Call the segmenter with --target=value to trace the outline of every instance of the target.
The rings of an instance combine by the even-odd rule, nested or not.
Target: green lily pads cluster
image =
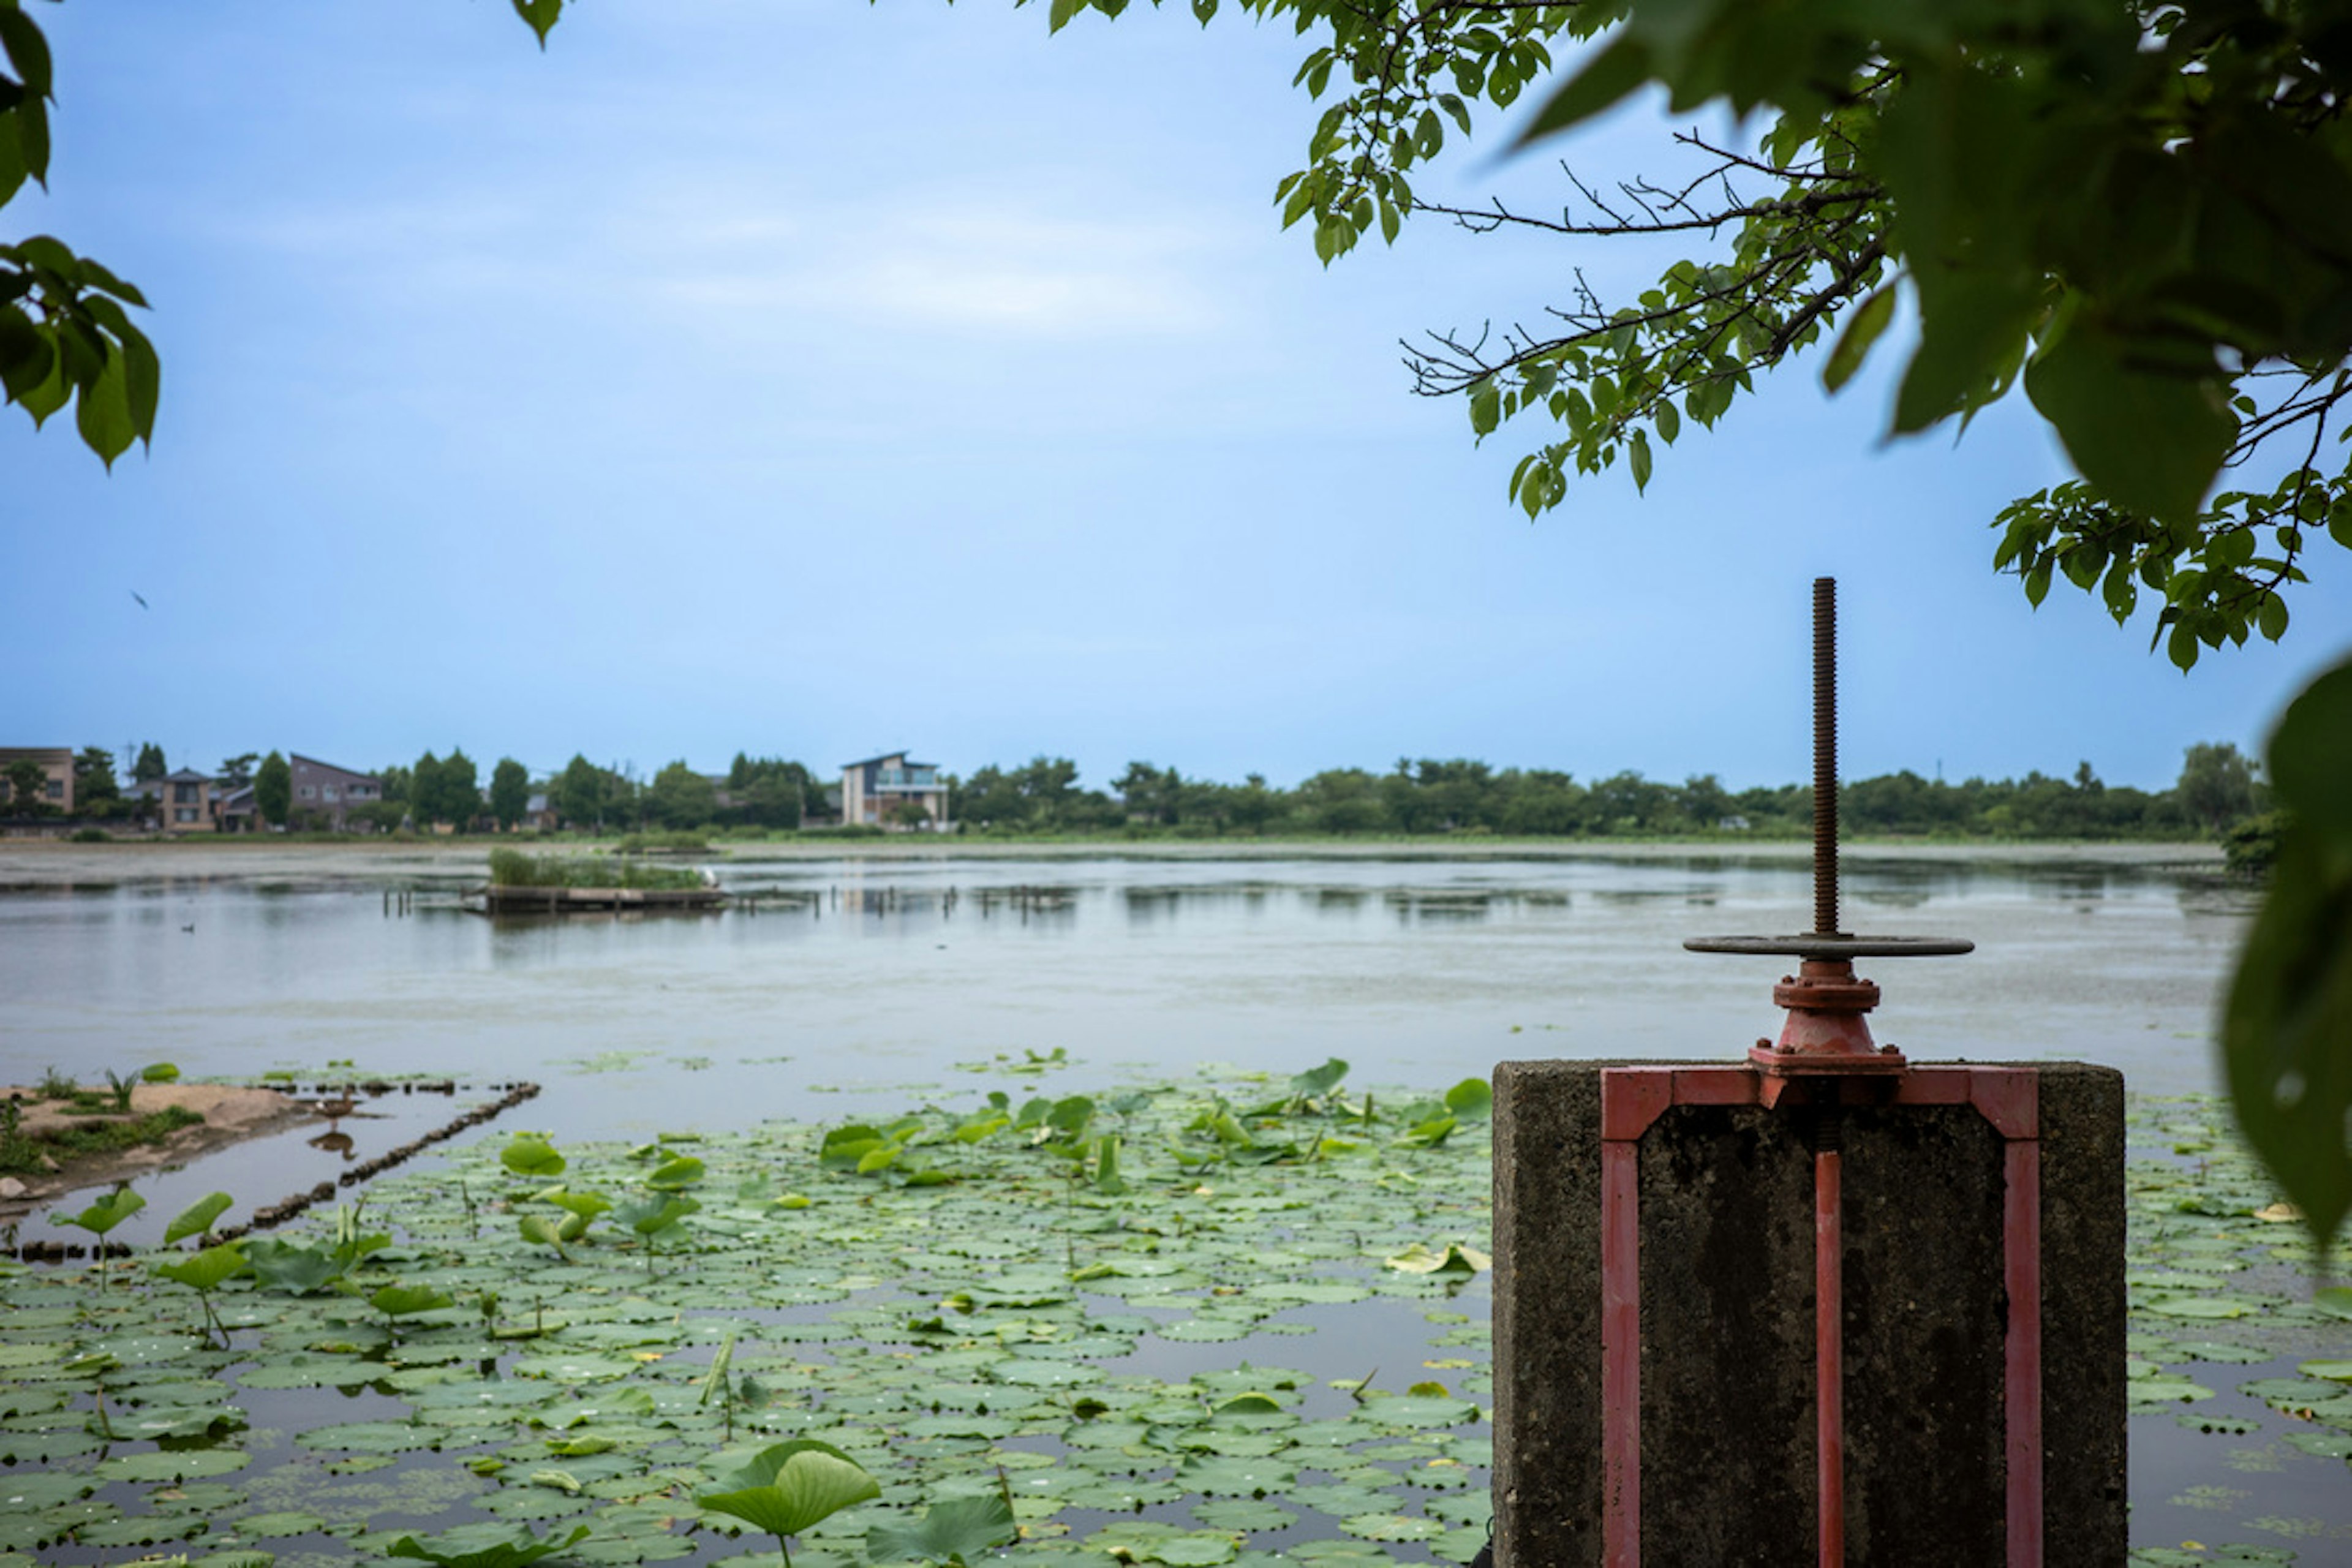
[[[2129,1406],[2138,1418],[2167,1421],[2211,1443],[2215,1465],[2237,1469],[2231,1485],[2191,1489],[2179,1500],[2206,1517],[2177,1543],[2142,1546],[2132,1554],[2135,1568],[2330,1560],[2329,1552],[2352,1555],[2352,1522],[2285,1517],[2267,1507],[2245,1476],[2281,1472],[2286,1466],[2352,1457],[2352,1291],[2314,1288],[2318,1260],[2306,1229],[2227,1126],[2227,1109],[2210,1097],[2134,1098],[2128,1114]],[[2159,1499],[2135,1499],[2135,1534],[2154,1527],[2147,1521]]]
[[[1227,1070],[1104,1096],[989,1094],[976,1104],[630,1147],[563,1143],[558,1131],[476,1143],[372,1184],[366,1203],[231,1248],[163,1249],[127,1266],[0,1273],[11,1331],[0,1363],[0,1568],[67,1547],[184,1555],[194,1563],[294,1565],[389,1556],[492,1568],[531,1562],[793,1563],[798,1568],[977,1563],[1009,1542],[1026,1565],[1335,1564],[1470,1559],[1488,1523],[1488,1101],[1483,1088],[1350,1093],[1338,1061],[1287,1081]],[[2312,1459],[2352,1453],[2352,1300],[2311,1295],[2309,1247],[2201,1100],[2136,1105],[2133,1193],[2134,1407],[2232,1442],[2275,1434]]]
[[[87,1273],[17,1272],[0,1288],[28,1332],[0,1355],[0,1441],[35,1490],[0,1518],[0,1552],[121,1541],[194,1559],[400,1556],[447,1563],[760,1561],[811,1565],[976,1563],[1008,1542],[1039,1563],[1255,1563],[1307,1546],[1418,1542],[1465,1561],[1485,1539],[1486,1106],[1477,1095],[1343,1094],[1341,1062],[1290,1083],[1234,1073],[1097,1097],[992,1094],[974,1106],[635,1147],[568,1144],[558,1131],[481,1142],[371,1185],[365,1205],[224,1249],[158,1252],[101,1296]],[[202,1511],[173,1506],[189,1487],[214,1487]]]

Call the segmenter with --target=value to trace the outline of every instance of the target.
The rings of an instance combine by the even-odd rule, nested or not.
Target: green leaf
[[[705,1174],[706,1168],[704,1161],[692,1156],[677,1156],[667,1161],[646,1176],[646,1185],[657,1191],[675,1191],[699,1182]]]
[[[278,1238],[260,1238],[247,1244],[247,1256],[256,1276],[264,1286],[299,1295],[310,1295],[346,1273],[351,1262],[324,1247],[301,1246]]]
[[[2298,823],[2282,840],[2269,891],[2241,957],[2224,1017],[2223,1050],[2238,1118],[2250,1142],[2321,1240],[2331,1240],[2352,1205],[2352,1163],[2345,1146],[2345,1117],[2352,1103],[2352,857],[2334,850],[2315,830]]]
[[[90,1231],[94,1235],[101,1237],[146,1206],[144,1197],[126,1186],[93,1202],[79,1214],[68,1215],[60,1211],[51,1213],[52,1224],[69,1225]]]
[[[1014,1518],[1000,1494],[992,1492],[978,1496],[946,1500],[933,1503],[918,1521],[886,1521],[872,1527],[866,1535],[866,1553],[871,1562],[976,1560],[989,1548],[1010,1542],[1018,1533]]]
[[[1849,317],[1832,351],[1823,372],[1824,386],[1832,393],[1839,391],[1860,368],[1869,352],[1891,320],[1897,291],[1892,284],[1876,290]]]
[[[169,1260],[159,1260],[152,1266],[157,1274],[201,1292],[209,1292],[249,1268],[242,1242],[231,1242]]]
[[[618,1206],[614,1212],[615,1219],[640,1236],[650,1237],[675,1226],[687,1215],[699,1211],[701,1206],[698,1201],[662,1193]]]
[[[511,0],[515,12],[534,32],[543,50],[548,35],[560,18],[564,0]]]
[[[378,1289],[368,1297],[369,1304],[388,1317],[396,1318],[442,1309],[455,1304],[455,1297],[430,1286],[388,1285]]]
[[[0,9],[0,48],[5,48],[10,63],[27,91],[44,100],[52,96],[53,66],[49,50],[39,26],[20,8],[14,5]]]
[[[233,1200],[227,1193],[215,1192],[197,1201],[171,1221],[164,1233],[163,1240],[166,1247],[188,1237],[200,1235],[207,1231],[215,1221],[232,1205]]]
[[[2289,705],[2268,747],[2269,777],[2279,804],[2342,850],[2352,851],[2352,659],[2320,675]]]
[[[1622,33],[1581,70],[1552,93],[1512,143],[1513,150],[1569,129],[1605,110],[1646,84],[1653,75],[1654,60],[1647,46]]]
[[[517,1174],[531,1176],[551,1176],[561,1174],[566,1167],[566,1160],[545,1137],[534,1134],[518,1134],[499,1154],[500,1163]]]
[[[798,1439],[763,1449],[744,1467],[719,1480],[724,1490],[697,1494],[696,1501],[705,1509],[735,1516],[781,1539],[794,1534],[842,1510],[881,1495],[876,1479],[841,1450],[816,1439]]]
[[[1322,1066],[1295,1074],[1289,1081],[1294,1096],[1315,1099],[1326,1094],[1344,1079],[1349,1070],[1349,1064],[1345,1060],[1332,1056]]]
[[[1086,5],[1086,0],[1052,0],[1049,11],[1049,33],[1056,33],[1068,24]]]
[[[2032,287],[2008,278],[1967,277],[1921,294],[1921,341],[1907,365],[1897,395],[1894,428],[1897,434],[1919,431],[1990,395],[2023,350],[2028,327],[2039,304]]]
[[[528,1526],[519,1526],[517,1539],[474,1550],[453,1549],[406,1534],[384,1551],[388,1556],[424,1561],[446,1568],[520,1568],[571,1547],[592,1535],[589,1526],[576,1525],[568,1535],[559,1539],[551,1532],[544,1541],[536,1538]]]
[[[121,354],[109,353],[97,378],[81,387],[76,412],[76,424],[85,444],[110,468],[111,462],[128,449],[139,435],[130,413],[127,374]]]
[[[1491,1088],[1486,1080],[1474,1077],[1465,1079],[1445,1092],[1444,1102],[1456,1118],[1465,1121],[1481,1121],[1490,1114],[1493,1096]]]
[[[2080,473],[2110,500],[2165,521],[2192,518],[2218,473],[2239,427],[2215,381],[2130,368],[2118,340],[2079,319],[2027,365],[2025,388],[2035,407],[2054,426]]]
[[[1644,491],[1652,473],[1652,455],[1648,443],[1646,431],[1636,427],[1631,434],[1628,455],[1631,472],[1636,482],[1638,491]]]

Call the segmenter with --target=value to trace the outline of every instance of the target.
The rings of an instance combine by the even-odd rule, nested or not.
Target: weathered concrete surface
[[[1676,1107],[1661,1115],[1640,1144],[1643,1557],[1654,1564],[1811,1564],[1814,1559],[1812,1162],[1802,1112],[1743,1107]],[[2005,1482],[2002,1383],[2007,1305],[2001,1268],[2003,1141],[1973,1109],[1894,1106],[1843,1112],[1847,1561],[1977,1568],[2002,1562]],[[1526,1062],[1499,1065],[1496,1082],[1496,1500],[1498,1561],[1510,1568],[1566,1568],[1601,1561],[1600,1073],[1612,1062]],[[2046,1561],[2053,1564],[2120,1564],[2126,1559],[2121,1077],[2110,1069],[2046,1063],[2042,1072]]]

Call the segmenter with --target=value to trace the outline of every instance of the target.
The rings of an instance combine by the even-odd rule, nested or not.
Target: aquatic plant
[[[789,1539],[845,1508],[879,1497],[881,1489],[875,1479],[844,1451],[818,1439],[800,1438],[763,1448],[745,1464],[719,1479],[719,1490],[696,1493],[696,1502],[705,1510],[734,1516],[776,1537],[785,1568],[791,1568]]]
[[[190,1237],[199,1237],[208,1232],[214,1221],[233,1205],[233,1199],[226,1192],[215,1192],[191,1205],[169,1223],[164,1233],[163,1244],[168,1247]]]
[[[267,1287],[298,1296],[311,1295],[341,1281],[368,1256],[391,1245],[391,1234],[362,1232],[359,1207],[338,1205],[335,1215],[335,1235],[331,1243],[307,1246],[278,1238],[258,1238],[248,1243],[246,1254],[257,1278]]]
[[[542,1541],[526,1526],[520,1526],[507,1539],[474,1548],[456,1543],[459,1531],[440,1537],[403,1536],[385,1550],[387,1556],[422,1561],[444,1568],[523,1568],[543,1558],[567,1550],[592,1536],[588,1526],[577,1526],[560,1539],[553,1531]]]
[[[654,1273],[654,1260],[658,1238],[677,1227],[687,1216],[700,1211],[702,1205],[694,1199],[657,1191],[617,1206],[614,1211],[615,1221],[627,1226],[644,1241],[648,1278]]]
[[[866,1542],[867,1558],[876,1564],[908,1561],[950,1564],[963,1568],[987,1550],[1014,1539],[1019,1529],[1004,1489],[985,1495],[945,1500],[932,1503],[919,1519],[906,1521],[884,1521],[870,1527]]]
[[[387,1336],[397,1343],[397,1326],[400,1319],[454,1306],[457,1300],[448,1293],[429,1285],[408,1285],[392,1284],[378,1289],[367,1298],[368,1303],[385,1317]]]
[[[508,1170],[520,1175],[548,1177],[562,1174],[566,1168],[566,1159],[542,1133],[516,1133],[499,1154],[499,1162]]]
[[[90,1204],[76,1215],[55,1210],[50,1216],[52,1224],[71,1226],[90,1232],[98,1240],[98,1266],[100,1289],[104,1289],[106,1275],[104,1266],[105,1247],[103,1239],[108,1233],[146,1206],[145,1198],[124,1184]]]
[[[229,1348],[228,1331],[214,1310],[210,1296],[229,1279],[252,1271],[245,1254],[245,1244],[242,1240],[226,1243],[185,1255],[156,1259],[150,1265],[154,1273],[196,1291],[208,1333],[217,1333],[222,1349]]]

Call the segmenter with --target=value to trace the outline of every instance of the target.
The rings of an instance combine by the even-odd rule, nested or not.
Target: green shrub
[[[2240,820],[2222,834],[2221,842],[2231,874],[2257,880],[2267,877],[2276,858],[2280,843],[2291,820],[2284,812],[2272,811]]]
[[[605,858],[533,855],[503,847],[490,850],[489,860],[490,883],[502,887],[604,889],[618,888],[649,890],[687,890],[705,885],[699,872],[681,868],[643,866]]]
[[[111,836],[104,829],[93,826],[85,826],[76,830],[68,836],[69,841],[76,843],[100,843],[111,841]]]

